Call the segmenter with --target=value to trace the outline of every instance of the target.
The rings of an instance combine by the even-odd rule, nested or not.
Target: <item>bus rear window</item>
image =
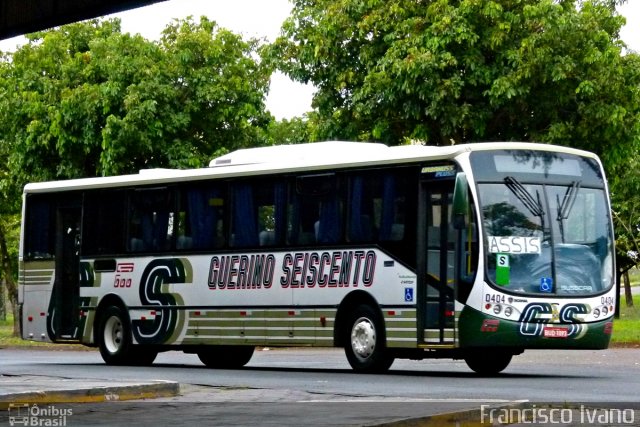
[[[53,259],[55,250],[54,245],[54,229],[55,223],[54,219],[55,205],[50,197],[35,195],[29,195],[28,198],[25,226],[25,244],[24,253],[26,259]]]

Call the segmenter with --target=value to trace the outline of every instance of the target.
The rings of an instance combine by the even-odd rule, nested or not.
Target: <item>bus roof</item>
[[[338,141],[327,141],[313,143],[271,146],[237,150],[212,160],[208,168],[188,169],[143,169],[137,174],[43,182],[26,184],[24,193],[33,193],[94,188],[123,187],[133,184],[142,185],[165,184],[187,180],[201,180],[213,178],[235,177],[303,171],[321,171],[331,168],[340,169],[350,167],[359,167],[396,164],[443,159],[452,159],[464,152],[498,149],[544,150],[576,154],[595,158],[595,154],[566,147],[542,144],[510,142],[477,143],[446,146],[433,146],[411,145],[389,147],[383,144],[377,143]]]

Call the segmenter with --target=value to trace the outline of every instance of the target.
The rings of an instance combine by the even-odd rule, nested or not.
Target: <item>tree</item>
[[[20,201],[19,190],[14,179],[9,174],[7,170],[0,170],[0,292],[4,292],[3,285],[11,305],[14,322],[13,331],[14,336],[19,336],[18,290],[16,273],[17,269],[20,215]],[[6,147],[0,142],[0,161],[6,165],[7,155]],[[4,298],[0,298],[0,303],[5,304]],[[3,314],[5,307],[1,307]]]
[[[433,145],[490,140],[516,140],[549,142],[589,149],[612,161],[624,158],[637,147],[638,97],[639,75],[628,70],[636,61],[634,54],[622,55],[623,45],[618,35],[624,19],[615,12],[615,2],[604,0],[581,1],[529,0],[295,0],[291,17],[283,25],[282,34],[264,55],[295,80],[317,86],[313,104],[321,119],[318,127],[325,138],[371,139],[391,144],[417,140]]]
[[[167,27],[160,42],[150,42],[137,35],[121,34],[119,20],[96,21],[74,24],[27,36],[29,43],[14,53],[5,79],[11,80],[2,103],[9,110],[6,121],[0,125],[0,136],[13,147],[12,162],[20,173],[32,180],[56,179],[137,172],[140,168],[161,167],[196,167],[205,165],[216,151],[261,143],[260,132],[271,120],[264,107],[264,98],[268,89],[269,71],[255,58],[258,41],[246,41],[203,17],[197,25],[192,19],[176,21]]]
[[[640,191],[640,160],[637,155],[627,160],[626,168],[618,167],[618,173],[610,181],[611,194],[613,206],[613,219],[616,232],[616,263],[618,284],[622,278],[625,290],[625,301],[627,306],[633,306],[633,300],[630,287],[628,273],[631,268],[636,267],[640,264],[640,199],[638,195]]]
[[[280,121],[273,121],[267,129],[267,139],[269,145],[282,144],[292,144],[318,141],[314,137],[314,132],[313,121],[308,118],[310,117],[295,117],[289,120],[287,118]]]
[[[11,55],[3,55],[0,60],[0,175],[0,274],[7,280],[12,303],[16,298],[14,254],[17,243],[15,217],[20,211],[20,192],[25,182],[119,174],[134,173],[143,168],[162,167],[203,167],[218,152],[265,143],[265,130],[273,118],[265,111],[264,101],[269,82],[269,70],[258,60],[259,41],[246,41],[203,17],[197,24],[191,18],[174,22],[166,27],[161,42],[151,42],[138,35],[121,34],[119,20],[88,21],[28,35],[26,44]]]
[[[609,156],[608,173],[609,178],[616,240],[616,250],[617,284],[623,279],[625,290],[625,298],[627,306],[633,306],[633,300],[631,292],[628,273],[630,269],[640,265],[640,197],[640,157],[636,151],[616,160],[614,156]],[[630,74],[629,81],[636,81],[640,72],[640,57],[636,55],[627,55],[624,59],[628,64],[624,71]],[[636,85],[636,95],[624,103],[630,111],[637,111],[640,107],[640,99],[637,95],[640,91],[640,85]],[[629,124],[629,130],[637,142],[640,137],[640,121],[636,119],[635,123]]]
[[[273,118],[265,111],[264,101],[269,85],[270,71],[258,62],[254,54],[260,45],[257,40],[243,41],[241,37],[223,29],[218,29],[215,23],[202,17],[197,25],[191,19],[176,21],[165,29],[159,47],[164,55],[164,61],[147,72],[147,76],[127,94],[126,107],[131,111],[126,116],[109,118],[104,134],[104,145],[114,150],[105,150],[102,161],[114,167],[127,161],[132,152],[140,153],[137,163],[146,162],[175,167],[199,167],[207,164],[215,153],[264,143],[263,132]],[[110,170],[111,173],[121,173],[132,168]]]

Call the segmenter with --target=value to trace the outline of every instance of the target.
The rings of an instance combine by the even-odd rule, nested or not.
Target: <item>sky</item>
[[[123,32],[138,33],[148,39],[158,39],[163,29],[174,19],[192,16],[196,19],[203,15],[214,21],[219,25],[246,37],[265,38],[272,43],[279,34],[282,22],[289,16],[292,6],[288,0],[169,0],[149,6],[112,15],[121,18]],[[266,101],[266,108],[279,120],[299,116],[311,110],[311,100],[314,91],[312,86],[294,82],[278,71],[272,76],[270,89]]]
[[[220,26],[248,37],[265,38],[272,42],[278,36],[281,24],[291,11],[289,0],[170,0],[112,15],[122,19],[122,32],[139,33],[144,37],[153,40],[158,39],[161,32],[172,19],[194,16],[196,18],[203,15],[216,22]],[[311,100],[314,87],[293,82],[282,74],[276,73],[272,78],[270,91],[266,101],[267,109],[278,119],[289,119],[311,110]],[[622,29],[621,37],[631,50],[640,52],[640,0],[628,0],[626,4],[618,9],[627,19],[627,25]],[[14,50],[16,43],[20,43],[20,38],[0,41],[0,50]]]

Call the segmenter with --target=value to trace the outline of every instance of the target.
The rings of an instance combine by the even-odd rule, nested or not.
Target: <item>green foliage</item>
[[[268,89],[270,71],[259,62],[257,52],[259,45],[256,40],[246,41],[203,17],[197,24],[191,18],[181,21],[176,21],[167,27],[160,42],[151,42],[141,37],[121,33],[119,20],[89,21],[28,35],[28,43],[12,54],[0,56],[0,160],[4,166],[0,171],[0,245],[8,250],[2,254],[3,275],[16,276],[17,223],[15,214],[20,211],[20,193],[24,182],[132,173],[144,168],[163,167],[183,168],[204,166],[217,153],[242,147],[265,144],[265,129],[273,118],[265,111],[264,99]],[[14,303],[18,295],[13,282],[9,282],[9,293]]]
[[[27,44],[1,63],[0,79],[0,139],[5,146],[12,173],[31,181],[129,173],[152,167],[198,167],[206,164],[214,152],[263,143],[262,129],[272,120],[263,107],[270,73],[256,58],[257,40],[246,41],[203,17],[198,24],[191,19],[176,21],[167,27],[160,42],[151,42],[138,35],[121,34],[119,20],[84,22],[29,35]]]
[[[613,211],[613,216],[616,238],[616,263],[619,272],[623,272],[640,263],[640,153],[637,148],[630,153],[620,149],[614,142],[608,148],[608,154],[605,158],[607,165]],[[630,96],[620,101],[620,106],[626,107],[628,111],[633,111],[637,118],[640,105],[640,84],[636,83],[629,92]],[[624,70],[630,76],[628,80],[637,82],[640,71],[640,57],[636,55],[628,55],[623,58],[627,65]],[[634,122],[628,124],[628,131],[634,141],[633,146],[637,147],[640,140],[640,120],[636,118]]]
[[[623,44],[617,35],[625,19],[617,15],[610,1],[577,1],[527,0],[296,0],[291,18],[284,23],[281,36],[264,55],[295,80],[312,83],[318,88],[313,103],[319,113],[318,130],[322,137],[376,140],[396,145],[410,139],[437,145],[484,140],[532,140],[586,148],[616,162],[627,155],[638,143],[638,72],[636,55],[622,55]]]
[[[292,144],[310,142],[315,142],[314,135],[313,122],[307,118],[295,117],[289,120],[285,119],[279,121],[275,121],[271,123],[267,130],[268,145]]]
[[[613,218],[616,234],[616,264],[620,273],[626,271],[640,263],[640,197],[640,158],[636,155],[628,158],[625,162],[615,169],[615,173],[610,175],[610,189],[613,208]]]

